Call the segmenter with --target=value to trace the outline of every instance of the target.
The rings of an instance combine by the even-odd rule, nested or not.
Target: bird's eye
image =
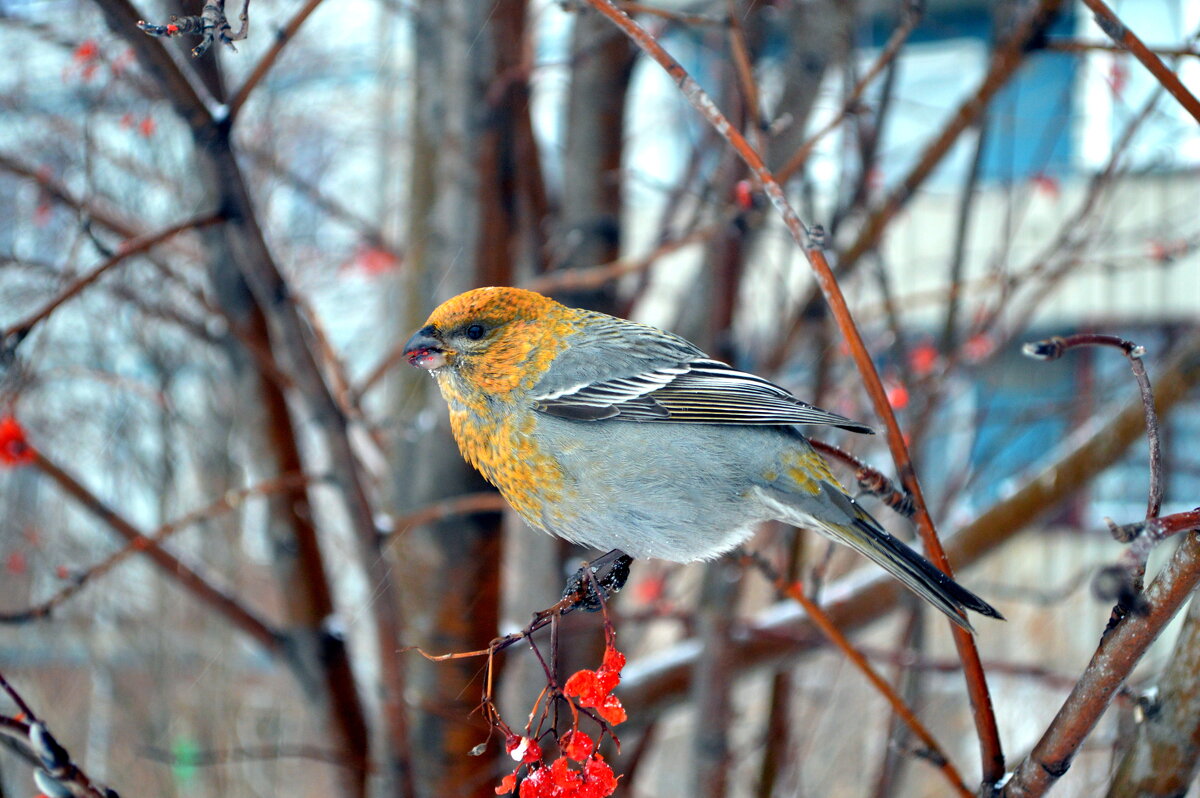
[[[485,330],[482,324],[471,324],[466,330],[466,336],[472,340],[478,340],[483,337]]]

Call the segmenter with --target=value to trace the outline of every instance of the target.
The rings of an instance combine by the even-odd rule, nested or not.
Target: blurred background
[[[198,37],[150,38],[136,27],[201,10],[151,0],[0,0],[0,410],[37,453],[0,460],[0,668],[88,773],[129,796],[489,796],[513,765],[494,736],[481,713],[485,659],[426,662],[409,645],[434,653],[477,650],[553,603],[586,552],[527,530],[459,457],[433,383],[396,349],[439,302],[474,285],[511,284],[664,327],[833,411],[880,426],[805,259],[741,162],[659,68],[585,3],[568,0],[255,0],[246,39],[192,56]],[[1092,654],[1112,607],[1089,589],[1093,575],[1122,554],[1103,524],[1144,519],[1149,472],[1138,389],[1119,350],[1079,348],[1048,364],[1021,357],[1022,342],[1080,332],[1116,333],[1144,346],[1162,417],[1164,515],[1200,505],[1200,179],[1200,127],[1131,55],[1117,49],[1076,2],[655,0],[619,3],[681,62],[776,172],[804,221],[823,227],[827,251],[906,433],[927,499],[961,581],[1005,612],[1007,624],[977,618],[978,638],[1010,767],[1034,745]],[[611,606],[619,643],[630,659],[618,693],[630,714],[608,756],[627,796],[938,796],[948,788],[878,695],[760,575],[732,561],[682,567],[646,560]],[[980,755],[948,625],[886,583],[866,562],[803,531],[771,527],[757,534],[752,548],[804,582],[924,719],[971,784]],[[1133,731],[1140,694],[1186,653],[1175,623],[1156,644],[1055,790],[1059,796],[1138,795],[1122,768],[1147,742]],[[1125,0],[1112,8],[1192,88],[1200,87],[1198,0]],[[494,689],[504,719],[520,729],[548,678],[526,645],[497,656]],[[561,624],[560,672],[597,667],[604,644],[601,618],[577,612]],[[11,743],[0,747],[0,796],[33,795],[29,764]],[[885,440],[820,432],[894,479]],[[913,541],[914,526],[869,495],[861,501],[897,535]],[[854,470],[833,464],[844,485],[855,487]]]

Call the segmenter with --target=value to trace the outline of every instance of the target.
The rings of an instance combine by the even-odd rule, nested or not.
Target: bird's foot
[[[573,599],[572,607],[591,612],[599,611],[608,599],[622,588],[628,578],[633,558],[621,551],[615,549],[600,557],[586,563],[568,579],[563,594],[563,599]]]

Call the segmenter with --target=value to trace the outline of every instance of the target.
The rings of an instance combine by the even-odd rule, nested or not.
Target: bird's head
[[[552,356],[554,332],[569,310],[553,300],[532,291],[508,287],[486,287],[472,290],[451,298],[435,309],[426,322],[405,344],[404,355],[411,365],[428,370],[440,378],[450,372],[474,377],[485,390],[500,392],[506,384],[511,388],[520,376],[529,374],[531,368],[536,371],[539,350],[546,356]]]

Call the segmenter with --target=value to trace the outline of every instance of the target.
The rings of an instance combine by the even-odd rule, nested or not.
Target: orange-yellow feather
[[[508,287],[490,287],[472,290],[448,300],[433,311],[427,322],[441,330],[448,330],[472,322],[479,322],[497,330],[483,355],[475,359],[460,372],[468,386],[478,391],[475,401],[485,395],[504,398],[518,388],[530,389],[550,366],[556,355],[566,346],[565,338],[577,329],[578,312],[536,292]]]
[[[451,430],[464,457],[492,483],[524,518],[539,528],[546,525],[542,515],[547,507],[563,507],[562,472],[551,454],[541,451],[532,436],[537,419],[521,407],[522,393],[532,388],[567,344],[568,337],[578,329],[579,312],[534,292],[515,288],[493,287],[473,290],[450,299],[434,310],[426,323],[444,331],[479,322],[493,331],[485,349],[460,358],[460,353],[448,349],[445,356],[458,367],[436,373],[439,386],[450,407]]]

